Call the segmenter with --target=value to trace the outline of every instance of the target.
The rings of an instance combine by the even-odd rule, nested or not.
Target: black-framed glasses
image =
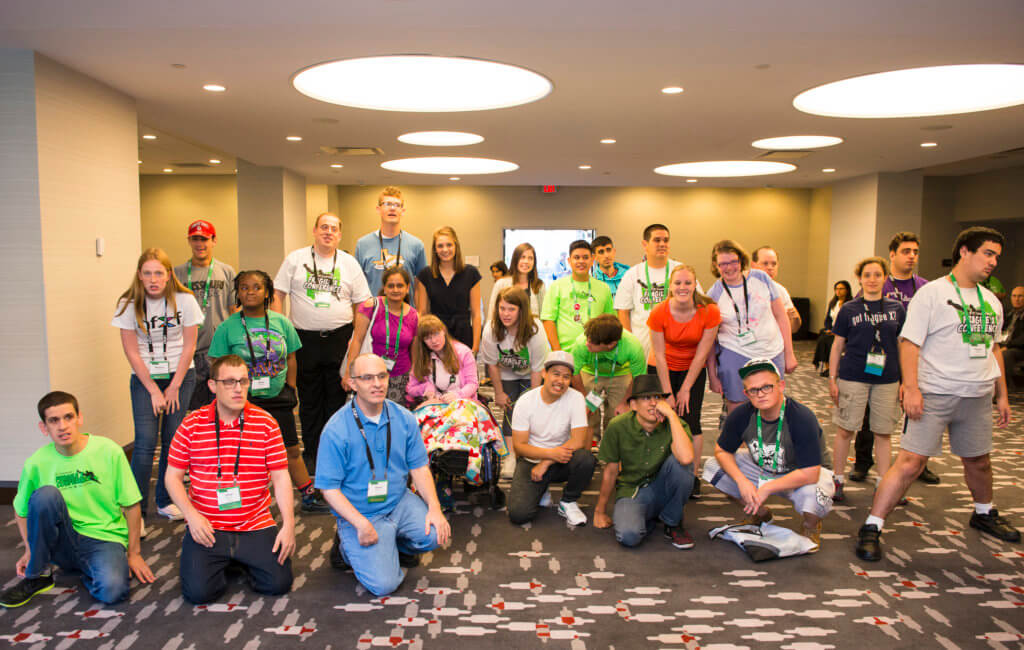
[[[250,380],[247,376],[246,378],[237,379],[233,378],[225,379],[215,379],[212,381],[218,382],[226,388],[231,389],[237,387],[247,388],[250,384]]]
[[[743,392],[750,397],[766,396],[772,393],[777,384],[773,383],[765,384],[766,385],[744,388]]]

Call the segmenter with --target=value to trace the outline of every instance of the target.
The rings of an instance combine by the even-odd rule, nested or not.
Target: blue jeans
[[[174,413],[164,414],[159,418],[153,414],[152,402],[149,392],[138,378],[133,373],[130,383],[130,390],[135,432],[134,446],[130,465],[142,497],[141,506],[142,516],[146,515],[148,505],[150,480],[152,473],[153,459],[159,435],[161,451],[159,463],[155,497],[157,507],[162,508],[170,504],[171,500],[164,484],[169,449],[175,432],[185,417],[195,384],[195,371],[189,368],[179,389],[179,408]],[[161,390],[165,390],[172,379],[156,379],[156,384]]]
[[[125,547],[121,543],[100,540],[83,535],[74,530],[67,506],[61,493],[56,487],[48,485],[38,488],[31,496],[28,503],[27,532],[30,560],[26,570],[26,577],[38,577],[46,571],[50,564],[56,564],[63,569],[81,571],[84,585],[94,598],[106,604],[113,604],[125,598],[129,591],[129,571]]]
[[[438,546],[436,530],[432,528],[428,534],[424,533],[427,506],[420,497],[407,490],[391,513],[369,517],[379,538],[375,544],[365,547],[360,545],[356,528],[343,518],[338,517],[338,528],[343,554],[353,569],[356,577],[375,596],[383,596],[394,592],[405,578],[405,572],[399,565],[398,553],[417,554],[432,550]]]
[[[634,497],[616,499],[613,516],[616,539],[623,545],[630,547],[640,544],[653,527],[653,520],[658,519],[670,527],[682,526],[684,506],[690,495],[695,478],[692,465],[682,466],[674,456],[669,455],[662,465],[653,481],[649,484],[639,489]]]

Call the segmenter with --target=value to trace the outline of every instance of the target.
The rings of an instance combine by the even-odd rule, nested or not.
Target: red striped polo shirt
[[[218,453],[214,418],[216,406],[216,401],[189,414],[175,433],[168,457],[168,463],[175,468],[187,470],[190,476],[189,498],[198,511],[209,520],[215,530],[230,531],[250,531],[275,526],[270,510],[269,471],[287,469],[287,458],[279,427],[274,419],[264,410],[247,402],[244,407],[244,423],[237,481],[241,492],[241,508],[219,511],[216,493],[218,487],[217,468]],[[239,424],[237,420],[230,423],[221,422],[219,451],[221,471],[220,486],[229,487],[234,483],[234,465],[240,442]]]

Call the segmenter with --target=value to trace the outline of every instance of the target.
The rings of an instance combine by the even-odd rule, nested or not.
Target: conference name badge
[[[886,356],[885,353],[880,352],[878,353],[868,353],[867,356],[865,368],[865,373],[876,376],[882,376],[884,368]]]
[[[604,401],[604,396],[592,390],[587,395],[585,399],[587,408],[589,411],[594,412],[600,408]]]
[[[253,390],[265,390],[270,388],[270,377],[262,376],[264,377],[255,377],[253,378],[251,386]]]
[[[331,298],[333,294],[329,292],[319,291],[315,291],[314,305],[316,308],[327,309],[331,307]]]
[[[371,480],[368,485],[367,496],[369,503],[380,503],[386,500],[388,492],[388,481],[385,479],[380,481]]]
[[[396,359],[384,357],[383,360],[385,364],[386,368],[389,372],[392,371],[396,364]]]
[[[236,483],[230,486],[218,488],[216,492],[219,511],[224,511],[236,509],[241,507],[240,487]]]
[[[969,358],[985,358],[987,355],[987,346],[983,343],[977,344],[969,344]]]
[[[748,346],[753,344],[757,342],[756,335],[752,329],[746,329],[738,332],[737,337],[740,344],[744,346]]]
[[[159,361],[155,360],[151,360],[147,362],[147,365],[151,379],[166,379],[170,378],[170,366],[169,361],[165,360]]]

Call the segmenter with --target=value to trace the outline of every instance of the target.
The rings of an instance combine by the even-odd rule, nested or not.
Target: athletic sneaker
[[[309,494],[302,494],[301,499],[301,511],[305,513],[316,514],[321,514],[330,512],[330,507],[324,500],[320,490],[315,489]]]
[[[666,525],[664,528],[664,535],[675,548],[684,550],[693,548],[695,544],[694,539],[680,526],[671,527]]]
[[[550,507],[552,504],[552,498],[550,490],[546,490],[539,500],[539,507]]]
[[[47,575],[34,578],[25,578],[15,585],[5,591],[0,596],[0,603],[3,607],[12,608],[19,607],[25,604],[35,595],[52,589],[55,584],[52,575]]]
[[[183,520],[183,514],[179,508],[175,504],[171,503],[164,507],[158,507],[156,512],[160,515],[167,518],[172,521]]]
[[[971,527],[978,529],[983,532],[1004,541],[1011,542],[1019,542],[1021,538],[1020,532],[1012,527],[1005,519],[1000,516],[995,508],[992,508],[988,514],[983,515],[976,512],[972,515],[969,523]]]
[[[568,524],[572,526],[582,526],[586,524],[587,520],[586,516],[579,507],[576,502],[570,502],[560,501],[558,508],[559,515],[566,519]]]
[[[879,561],[883,554],[880,542],[881,531],[874,524],[864,524],[860,529],[858,535],[858,544],[856,548],[856,554],[858,558],[867,561]]]
[[[834,490],[833,503],[841,503],[845,500],[844,489],[844,484],[836,479],[834,477],[833,482],[834,486]]]

